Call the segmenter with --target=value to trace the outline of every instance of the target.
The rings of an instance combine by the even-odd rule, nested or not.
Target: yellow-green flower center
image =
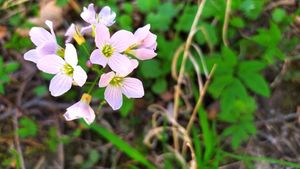
[[[74,70],[72,66],[68,64],[65,64],[63,69],[66,75],[67,74],[69,76],[73,76],[73,72]]]
[[[110,45],[105,45],[102,49],[102,54],[106,57],[108,58],[109,57],[113,54],[114,50],[114,48]]]
[[[110,81],[110,85],[116,86],[120,86],[123,80],[123,77],[115,77]]]

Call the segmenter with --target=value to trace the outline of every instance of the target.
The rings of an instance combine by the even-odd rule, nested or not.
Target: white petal
[[[81,111],[82,103],[80,101],[67,108],[67,112],[64,115],[65,119],[68,121],[74,120],[82,117],[78,116],[79,113],[77,112]]]
[[[67,45],[66,43],[65,55],[64,57],[66,62],[72,66],[75,67],[78,63],[77,53],[75,47],[74,48],[73,44],[68,43]]]
[[[127,77],[129,78],[124,78],[122,82],[122,93],[129,98],[140,98],[144,96],[144,90],[142,82],[138,79],[134,78],[131,78]]]
[[[48,20],[46,20],[45,23],[49,28],[51,32],[52,36],[52,40],[55,41],[56,41],[56,38],[53,27],[53,22]]]
[[[83,11],[80,15],[83,20],[91,24],[95,24],[96,22],[96,13],[94,8],[94,4],[92,3],[90,4],[89,4],[88,8],[84,7]]]
[[[30,61],[35,62],[33,63],[37,63],[37,62],[39,58],[39,57],[37,53],[36,49],[32,49],[30,50],[24,54],[24,59]]]
[[[85,116],[83,117],[86,123],[89,125],[95,120],[95,114],[93,109],[89,106],[88,109],[89,110],[85,112]]]
[[[139,41],[142,41],[147,37],[150,32],[150,24],[148,24],[143,27],[137,29],[134,34],[135,38]]]
[[[83,36],[84,35],[87,33],[91,33],[92,31],[92,25],[88,25],[90,26],[83,27],[81,28],[80,32]]]
[[[102,74],[99,81],[99,87],[106,87],[114,77],[115,75],[115,74],[112,70],[111,72]]]
[[[113,110],[116,110],[120,108],[122,104],[122,93],[121,88],[112,86],[110,85],[109,84],[105,90],[105,94],[104,92],[105,98],[105,99],[110,106],[111,106]]]
[[[128,57],[124,55],[118,53],[114,53],[110,58],[109,56],[108,63],[109,67],[117,73],[120,74],[124,75],[129,74],[132,70],[131,66],[132,66],[130,61]]]
[[[106,26],[110,26],[115,23],[115,21],[116,13],[112,11],[110,7],[106,6],[102,8],[98,16],[99,18],[100,23],[106,25]]]
[[[83,67],[77,66],[74,68],[73,77],[73,78],[77,85],[81,87],[84,85],[87,79],[87,75],[86,72],[81,68]]]
[[[148,60],[154,58],[157,54],[151,49],[143,48],[140,48],[132,50],[133,55],[140,60]]]
[[[109,43],[115,48],[116,52],[122,52],[124,51],[132,45],[136,43],[136,39],[135,39],[133,34],[130,32],[125,30],[122,30],[118,31],[114,34],[112,36]]]
[[[107,43],[110,38],[110,36],[109,29],[105,26],[101,24],[97,24],[99,25],[96,25],[95,34],[95,42],[97,47],[100,48],[105,44]]]
[[[52,54],[56,54],[56,52],[58,48],[58,46],[56,42],[54,42],[48,41],[50,42],[46,42],[41,45],[40,45],[36,48],[37,50],[38,55],[41,57],[45,56],[46,55]]]
[[[56,97],[61,95],[65,93],[69,90],[71,89],[73,80],[72,77],[69,76],[65,74],[59,73],[58,73],[51,79],[49,88],[51,95]]]
[[[107,57],[103,56],[101,50],[99,49],[97,49],[93,51],[90,57],[90,59],[91,63],[96,64],[98,64],[102,66],[103,67],[105,67],[107,65],[108,59]]]
[[[51,54],[53,55],[47,55],[43,57],[38,60],[37,65],[38,69],[44,72],[51,74],[55,74],[59,72],[63,67],[65,63],[65,62],[61,57]]]
[[[29,33],[31,41],[37,46],[41,45],[46,42],[53,41],[52,39],[53,39],[52,35],[46,30],[44,28],[38,27],[35,27],[31,28],[31,29]]]

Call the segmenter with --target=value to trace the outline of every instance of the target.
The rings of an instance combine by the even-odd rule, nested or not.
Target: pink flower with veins
[[[44,57],[39,60],[37,64],[38,69],[50,74],[55,74],[55,76],[51,79],[49,88],[51,95],[55,96],[59,96],[65,93],[69,90],[71,89],[73,83],[74,84],[82,87],[86,81],[87,77],[86,73],[81,67],[76,64],[78,64],[78,60],[76,51],[75,47],[71,44],[66,44],[66,47],[64,55],[64,59],[57,55],[52,54]]]
[[[132,33],[128,31],[124,30],[122,30],[118,31],[110,37],[109,29],[105,26],[100,24],[96,26],[96,31],[95,42],[98,49],[94,50],[91,55],[90,58],[91,63],[96,64],[98,64],[104,67],[108,64],[111,69],[116,72],[120,74],[129,74],[131,70],[132,71],[130,59],[125,55],[121,54],[122,53],[133,44],[135,43],[135,39]]]
[[[134,36],[136,40],[137,43],[132,46],[126,52],[133,55],[137,58],[141,60],[146,60],[154,58],[157,54],[153,51],[156,50],[157,45],[156,38],[157,40],[157,36],[150,32],[150,24],[140,28],[135,31]]]
[[[37,47],[34,49],[32,49],[25,53],[24,55],[24,59],[32,62],[37,63],[39,59],[46,55],[52,54],[56,54],[57,51],[62,48],[57,44],[57,43],[55,34],[53,28],[53,24],[51,21],[47,20],[46,22],[45,20],[46,25],[49,27],[50,31],[49,33],[46,29],[45,29],[41,27],[34,27],[30,29],[29,35],[31,40],[34,44]]]
[[[74,120],[77,119],[82,118],[84,119],[86,123],[90,125],[94,120],[95,118],[95,114],[93,110],[90,106],[89,104],[90,104],[92,98],[89,94],[85,93],[82,96],[80,101],[74,104],[68,108],[67,107],[67,111],[64,115],[65,119],[68,121]]]
[[[113,110],[118,110],[122,106],[123,98],[122,100],[123,94],[128,98],[140,98],[144,96],[144,90],[142,82],[138,79],[129,77],[122,76],[114,73],[115,72],[110,72],[108,73],[104,73],[101,77],[99,83],[99,87],[106,87],[104,95],[105,99],[110,106],[111,106]]]

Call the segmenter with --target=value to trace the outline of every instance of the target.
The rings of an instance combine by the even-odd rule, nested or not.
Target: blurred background
[[[200,168],[241,169],[245,168],[266,169],[300,168],[300,128],[299,124],[300,60],[300,0],[208,0],[204,1],[190,0],[108,0],[88,1],[66,0],[0,0],[0,168],[58,169],[63,168],[97,169],[148,168]],[[104,89],[97,89],[93,94],[93,100],[91,104],[96,112],[95,126],[90,129],[82,120],[66,122],[63,116],[65,109],[80,99],[82,91],[76,87],[61,97],[51,97],[48,90],[49,80],[53,77],[37,70],[34,64],[23,59],[23,54],[34,47],[28,35],[29,30],[34,26],[45,27],[45,20],[53,20],[58,41],[63,47],[65,30],[73,23],[81,25],[87,24],[80,18],[81,10],[93,2],[98,12],[103,6],[110,6],[117,14],[116,23],[111,27],[112,32],[121,29],[132,31],[147,24],[151,24],[151,32],[157,35],[157,57],[151,60],[142,62],[133,75],[143,81],[145,96],[141,99],[128,99],[124,97],[123,107],[118,111],[113,111],[107,104],[101,105]],[[204,6],[200,18],[192,33],[191,28],[201,1]],[[181,65],[184,55],[183,46],[189,47],[185,65]],[[177,91],[179,70],[184,67],[180,83],[181,90]],[[186,44],[188,35],[193,37],[191,44]],[[85,54],[82,48],[78,47],[79,57]],[[192,119],[191,128],[186,127]],[[93,50],[94,46],[88,46],[89,51]],[[181,147],[176,147],[176,139]],[[194,111],[195,119],[191,118]]]

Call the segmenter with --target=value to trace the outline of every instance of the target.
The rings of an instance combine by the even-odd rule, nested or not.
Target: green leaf
[[[230,20],[230,24],[235,27],[238,28],[244,28],[245,27],[245,23],[243,19],[240,17],[232,17]]]
[[[258,94],[267,97],[269,97],[271,92],[268,84],[262,75],[255,73],[246,73],[248,74],[243,74],[239,76],[243,81],[244,83],[249,89]]]
[[[155,169],[156,167],[144,157],[146,156],[142,154],[134,148],[132,147],[118,136],[111,132],[101,126],[94,123],[95,124],[91,125],[91,129],[109,141],[114,145],[120,150],[128,155],[128,156],[144,165],[150,169]]]
[[[276,8],[276,9],[272,11],[272,19],[277,23],[279,23],[285,19],[286,15],[287,15],[285,10],[281,8]]]
[[[122,117],[126,117],[130,111],[132,111],[134,107],[134,101],[133,99],[129,99],[125,97],[123,97],[123,103],[121,108],[120,111]]]
[[[33,89],[33,93],[34,92],[36,96],[43,96],[47,94],[48,92],[48,88],[45,86],[41,85],[36,87]]]
[[[243,11],[246,16],[250,19],[254,20],[258,18],[262,12],[264,8],[264,6],[266,2],[266,0],[244,0],[242,4],[240,6],[240,10]]]
[[[56,0],[56,4],[61,7],[65,6],[66,5],[67,5],[69,0]]]
[[[2,83],[0,83],[0,93],[3,94],[5,93],[4,84]]]
[[[128,15],[122,15],[118,17],[118,22],[122,28],[123,29],[127,30],[132,31],[132,17],[131,17]]]
[[[165,78],[159,78],[161,79],[156,79],[156,80],[153,86],[152,87],[152,91],[157,94],[160,94],[166,91],[167,89],[167,80],[166,82]]]
[[[239,63],[239,73],[241,74],[255,72],[259,72],[263,70],[266,66],[266,64],[264,62],[256,60],[251,60],[253,61],[243,61]]]
[[[95,166],[100,158],[100,156],[98,152],[94,149],[93,149],[89,152],[89,156],[88,158],[85,162],[82,167],[84,169],[89,169],[94,167],[92,166]]]
[[[175,28],[178,32],[179,31],[189,32],[193,21],[196,13],[197,11],[197,6],[186,6],[181,16],[179,16],[179,18],[175,26]]]
[[[157,60],[146,60],[148,61],[141,62],[140,67],[141,74],[146,78],[156,78],[160,76],[161,74],[160,62]]]
[[[281,33],[280,29],[276,24],[272,23],[271,22],[269,30],[263,29],[258,29],[258,31],[259,33],[251,38],[253,40],[260,45],[265,47],[269,47],[276,48],[276,47],[281,40]]]
[[[18,130],[18,132],[19,136],[23,138],[30,137],[30,136],[33,137],[37,135],[37,126],[36,122],[26,117],[22,118],[21,118],[19,122],[20,126]]]
[[[134,10],[132,3],[127,2],[123,2],[125,3],[122,3],[123,7],[123,10],[126,12],[124,13],[131,14],[132,14]]]
[[[212,95],[214,98],[218,98],[221,94],[224,89],[224,88],[232,83],[234,79],[232,75],[221,75],[223,76],[219,76],[215,77],[208,89],[209,93],[212,94]]]
[[[230,66],[235,66],[237,63],[237,56],[234,51],[229,48],[225,47],[223,47],[222,50],[222,56],[224,59],[225,63],[229,65]]]
[[[154,9],[160,5],[160,0],[138,0],[136,1],[138,9],[142,12],[144,13],[149,12]]]
[[[10,62],[6,64],[5,63],[4,70],[6,73],[11,73],[17,70],[18,68],[19,70],[20,64],[17,62]]]

